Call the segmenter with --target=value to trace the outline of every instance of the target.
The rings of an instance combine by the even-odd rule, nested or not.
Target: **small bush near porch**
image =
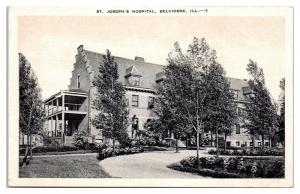
[[[102,169],[95,155],[89,155],[80,155],[72,156],[68,155],[41,157],[35,157],[30,161],[29,165],[19,168],[19,177],[22,178],[110,178],[110,175]]]

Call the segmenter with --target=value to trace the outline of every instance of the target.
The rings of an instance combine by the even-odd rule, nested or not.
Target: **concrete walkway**
[[[167,164],[168,165],[172,163],[177,162],[184,158],[188,156],[196,155],[196,150],[183,150],[178,153],[173,152],[175,151],[160,151],[120,156],[108,158],[100,162],[100,164],[106,172],[108,172],[111,176],[115,177],[128,178],[205,178],[198,175],[189,173],[182,172],[174,170],[167,168]],[[203,150],[200,151],[200,156],[203,154]]]

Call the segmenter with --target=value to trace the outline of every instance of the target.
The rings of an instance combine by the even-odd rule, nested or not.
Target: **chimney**
[[[78,53],[81,53],[83,50],[83,45],[79,45],[77,48]]]
[[[144,62],[145,62],[145,61],[143,57],[140,57],[136,56],[135,59],[135,61]]]

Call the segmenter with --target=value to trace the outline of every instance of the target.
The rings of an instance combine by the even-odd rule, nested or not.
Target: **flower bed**
[[[182,160],[178,163],[168,165],[168,168],[187,172],[196,173],[202,176],[208,176],[216,178],[284,178],[284,161],[279,159],[276,160],[272,159],[260,159],[248,158],[236,157],[224,158],[212,156],[213,157],[201,157],[199,160],[199,168],[197,168],[197,161],[196,157],[189,157]]]
[[[243,148],[241,149],[226,149],[228,150],[221,149],[219,150],[219,154],[222,155],[241,156],[284,156],[284,149],[272,148],[265,148],[264,150],[260,148],[253,148],[255,149],[249,148]],[[208,154],[215,155],[217,154],[216,150],[213,149],[208,151]]]
[[[117,148],[119,147],[115,148],[115,156],[122,155],[132,154],[144,152],[143,148],[139,147],[125,148]],[[110,146],[109,148],[105,148],[100,151],[97,157],[98,160],[102,160],[106,158],[114,156],[113,155],[113,150]]]

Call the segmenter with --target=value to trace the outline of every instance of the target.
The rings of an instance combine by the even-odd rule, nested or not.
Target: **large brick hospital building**
[[[72,143],[72,135],[77,131],[86,131],[92,141],[99,141],[103,140],[101,129],[97,129],[90,123],[96,111],[91,106],[97,90],[92,83],[95,76],[98,71],[98,66],[103,60],[103,54],[86,50],[81,44],[77,49],[77,53],[68,89],[60,91],[44,101],[47,119],[45,126],[46,133],[53,138],[57,138],[61,143],[67,145]],[[118,64],[119,81],[124,85],[126,91],[126,95],[129,112],[129,123],[136,122],[141,131],[144,127],[144,123],[149,119],[154,117],[151,108],[155,95],[155,86],[158,82],[162,81],[164,77],[163,72],[163,65],[155,64],[146,62],[143,57],[135,57],[135,59],[128,59],[120,57],[113,57]],[[247,96],[251,92],[248,84],[246,80],[230,78],[230,89],[234,92],[235,100],[238,104],[238,111],[242,111],[244,103],[247,103]],[[243,146],[250,146],[252,141],[246,130],[237,125],[233,129],[231,134],[227,139],[226,145],[230,146],[240,147]],[[255,146],[261,146],[261,141],[258,137],[255,141]],[[128,135],[133,135],[131,123],[128,128]],[[266,145],[269,145],[268,140],[265,140]]]

